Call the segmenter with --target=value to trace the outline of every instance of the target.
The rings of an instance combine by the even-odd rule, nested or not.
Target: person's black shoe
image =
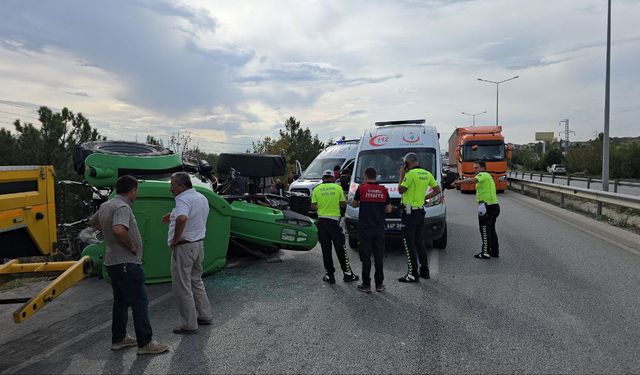
[[[352,272],[350,273],[344,273],[343,280],[345,282],[349,282],[358,281],[359,279],[359,277]]]
[[[475,255],[474,256],[475,258],[480,259],[490,259],[491,257],[488,253],[484,253],[482,252]]]
[[[402,277],[401,277],[397,280],[404,283],[418,283],[419,281],[420,280],[416,277],[410,274],[407,274]]]
[[[420,269],[419,277],[426,279],[430,279],[430,275],[429,268],[427,267]]]
[[[489,255],[492,257],[498,258],[499,256],[499,252],[489,252]]]
[[[376,292],[383,292],[386,288],[384,284],[380,284],[376,285]]]
[[[325,275],[322,280],[330,284],[334,284],[336,283],[335,278],[333,274],[325,274]]]
[[[371,293],[371,287],[370,285],[360,284],[358,286],[357,284],[357,289],[360,291],[368,294]]]

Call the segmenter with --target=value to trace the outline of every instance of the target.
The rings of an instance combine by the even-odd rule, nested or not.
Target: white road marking
[[[442,250],[438,249],[432,248],[430,252],[429,253],[429,258],[428,262],[429,264],[430,276],[437,276],[439,272],[439,252]]]

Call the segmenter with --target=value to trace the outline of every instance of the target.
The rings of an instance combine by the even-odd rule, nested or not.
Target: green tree
[[[210,164],[213,169],[214,173],[216,171],[219,155],[214,153],[205,153],[201,159],[205,160],[206,161]]]
[[[279,147],[283,144],[277,144],[276,140],[268,136],[261,140],[252,142],[252,152],[258,154],[280,154]]]
[[[58,179],[78,179],[72,165],[72,157],[75,146],[83,142],[101,140],[106,139],[99,135],[97,130],[92,128],[88,119],[80,113],[75,114],[65,107],[60,113],[55,113],[46,107],[42,107],[38,110],[40,126],[36,127],[31,123],[22,123],[19,119],[14,122],[16,133],[16,144],[15,151],[17,155],[15,164],[46,165],[53,165]]]
[[[75,146],[86,141],[104,140],[97,130],[92,128],[88,119],[80,113],[76,114],[64,107],[61,112],[55,113],[46,107],[40,107],[38,111],[40,125],[36,126],[31,123],[24,123],[20,120],[14,121],[15,135],[5,129],[0,129],[0,164],[9,165],[53,165],[56,175],[56,180],[79,180],[80,176],[73,169],[72,159]],[[82,203],[82,199],[90,197],[90,193],[86,191],[69,190],[56,186],[56,198],[57,218],[58,222],[71,221],[84,217],[88,214]]]
[[[525,170],[532,170],[537,169],[540,157],[534,150],[530,148],[513,150],[513,156],[511,161],[512,165],[516,165],[521,166]]]
[[[568,173],[572,173],[581,172],[591,176],[598,176],[601,174],[602,164],[602,138],[601,136],[585,144],[570,149],[566,156],[566,167]]]
[[[148,144],[155,145],[159,146],[164,147],[163,140],[159,138],[155,138],[155,137],[151,135],[147,135],[146,139],[146,143]]]
[[[188,131],[182,133],[172,134],[169,140],[167,148],[171,150],[176,153],[182,153],[182,161],[196,162],[201,159],[205,159],[204,158],[206,154],[200,150],[198,146],[193,145],[193,139],[190,132]]]
[[[621,138],[611,138],[609,147],[610,151],[610,179],[640,178],[640,149],[640,139],[636,138],[629,139]],[[600,176],[602,171],[602,160],[603,134],[601,133],[597,138],[590,141],[585,144],[572,148],[566,156],[566,163],[568,172],[572,173],[579,172],[583,172],[591,176]]]
[[[319,140],[317,135],[312,135],[309,128],[303,128],[298,120],[292,116],[287,119],[284,124],[284,129],[279,130],[279,139],[268,137],[256,142],[252,142],[252,153],[259,153],[281,155],[284,157],[287,164],[290,168],[295,165],[295,160],[299,160],[304,170],[325,147],[324,143]]]
[[[12,165],[16,164],[15,160],[17,155],[16,150],[16,140],[11,132],[4,128],[0,128],[0,165]]]
[[[293,165],[297,159],[301,164],[304,170],[314,159],[325,147],[324,143],[319,140],[317,135],[312,136],[311,132],[308,128],[302,129],[300,122],[296,118],[292,116],[285,121],[285,129],[279,131],[280,138],[287,147],[285,157],[288,164]]]
[[[627,142],[611,147],[610,162],[610,178],[617,179],[631,178],[636,179],[640,178],[640,141],[633,141],[631,142]]]
[[[192,146],[192,138],[189,131],[182,133],[172,134],[169,140],[168,148],[175,152],[183,152],[183,160],[187,159],[190,163],[195,163],[201,160],[207,161],[213,168],[214,173],[216,168],[218,159],[218,154],[212,153],[206,153],[202,151],[196,146]],[[150,135],[146,135],[146,143],[162,147],[165,147],[162,139]]]

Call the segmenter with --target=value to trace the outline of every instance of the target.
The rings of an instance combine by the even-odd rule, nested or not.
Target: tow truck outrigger
[[[13,314],[14,322],[19,323],[25,321],[47,304],[52,301],[69,288],[91,273],[92,263],[90,256],[84,256],[76,261],[21,263],[19,257],[56,255],[59,251],[57,236],[54,187],[54,172],[52,166],[2,166],[0,170],[0,258],[13,259],[8,262],[0,265],[0,285],[21,277],[47,276],[56,275],[58,276],[33,297],[0,299],[0,304],[20,304]]]

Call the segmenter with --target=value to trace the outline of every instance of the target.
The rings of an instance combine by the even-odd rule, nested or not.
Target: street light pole
[[[499,103],[499,84],[512,80],[519,78],[519,76],[515,76],[501,81],[495,81],[487,80],[480,78],[477,79],[480,81],[496,84],[496,126],[498,126]]]
[[[606,66],[605,98],[605,109],[603,145],[603,158],[602,183],[604,191],[608,191],[609,179],[609,131],[610,109],[610,64],[611,42],[611,0],[608,0],[608,12],[607,35]]]
[[[602,187],[603,191],[609,191],[609,131],[610,109],[610,64],[611,42],[611,0],[608,0],[607,31],[606,67],[605,94],[604,121],[603,146],[602,181]],[[602,203],[598,201],[597,212],[596,214],[598,219],[601,217],[602,211]]]
[[[487,111],[485,111],[478,113],[474,114],[463,112],[461,112],[462,114],[472,116],[473,118],[473,125],[475,128],[475,117],[479,115],[487,113]]]

